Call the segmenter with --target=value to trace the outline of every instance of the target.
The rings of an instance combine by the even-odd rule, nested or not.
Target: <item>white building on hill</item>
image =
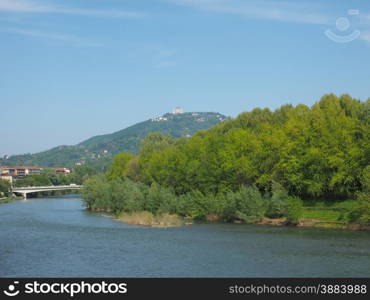
[[[184,113],[184,111],[181,107],[177,107],[173,110],[173,114],[180,114]]]

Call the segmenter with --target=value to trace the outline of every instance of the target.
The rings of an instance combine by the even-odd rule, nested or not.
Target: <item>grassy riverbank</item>
[[[369,230],[370,227],[363,224],[358,224],[354,222],[351,222],[351,215],[358,204],[357,200],[347,200],[345,201],[336,202],[322,201],[317,201],[312,203],[308,203],[304,207],[301,219],[301,223],[309,225],[315,227],[330,228],[334,228],[356,230]]]
[[[309,202],[302,208],[301,216],[297,222],[293,224],[285,217],[277,218],[263,217],[253,222],[246,222],[245,220],[237,219],[230,222],[240,224],[249,224],[275,226],[317,227],[318,228],[344,229],[349,230],[370,230],[369,226],[354,223],[350,221],[350,214],[356,204],[356,200],[345,200],[347,201],[333,202],[329,204],[327,202],[317,201],[313,204]],[[195,221],[214,223],[222,223],[229,222],[214,214],[206,215],[204,219],[198,220],[174,214],[165,213],[155,214],[148,211],[140,211],[131,213],[123,212],[119,213],[114,219],[128,224],[152,227],[166,228],[167,227],[178,227],[191,224]]]
[[[10,197],[0,198],[0,204],[5,203],[13,202],[14,201],[21,200],[24,198],[20,197],[15,197],[14,196]]]
[[[328,228],[337,229],[360,230],[370,230],[369,226],[354,223],[350,221],[350,215],[356,205],[356,200],[345,200],[347,201],[333,202],[318,201],[312,202],[306,202],[302,210],[302,213],[299,222],[295,225],[298,227],[309,227]],[[276,219],[264,218],[256,224],[278,226],[284,226],[289,225],[285,218]]]

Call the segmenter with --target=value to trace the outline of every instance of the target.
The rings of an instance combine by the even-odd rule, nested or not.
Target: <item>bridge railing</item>
[[[12,190],[24,190],[41,189],[60,189],[64,188],[73,189],[78,189],[84,187],[81,185],[63,185],[61,186],[37,186],[19,187],[13,187]]]

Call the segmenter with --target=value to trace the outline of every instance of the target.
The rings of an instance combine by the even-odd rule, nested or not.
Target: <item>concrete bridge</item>
[[[78,190],[83,188],[83,186],[82,185],[70,184],[71,185],[51,186],[41,186],[21,187],[14,187],[10,190],[15,194],[21,194],[25,200],[26,198],[27,200],[27,194],[39,192],[51,191],[70,190]]]

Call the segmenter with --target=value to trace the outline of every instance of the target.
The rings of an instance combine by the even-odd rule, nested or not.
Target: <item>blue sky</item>
[[[370,2],[366,0],[358,1],[317,1],[211,0],[0,0],[0,114],[1,118],[0,141],[0,155],[35,152],[63,144],[74,144],[95,135],[117,131],[135,123],[170,111],[177,105],[188,111],[214,111],[233,116],[258,106],[276,108],[285,103],[312,105],[325,93],[348,93],[363,100],[370,98]],[[339,36],[349,37],[358,32],[353,41],[344,43],[333,41],[323,33],[328,30]]]

